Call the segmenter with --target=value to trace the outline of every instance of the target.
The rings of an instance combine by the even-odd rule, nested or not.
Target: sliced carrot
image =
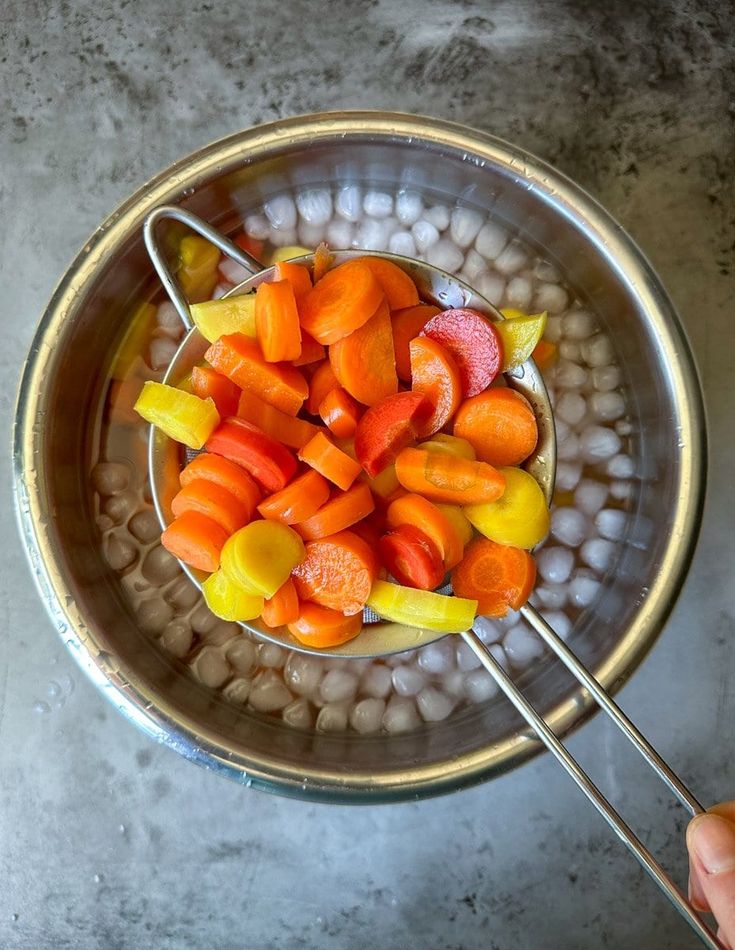
[[[380,539],[379,549],[382,560],[387,569],[401,585],[424,590],[432,590],[440,585],[446,573],[442,557],[438,547],[431,538],[413,524],[402,524],[388,532]]]
[[[299,459],[317,471],[344,491],[348,490],[362,470],[360,465],[345,453],[335,446],[323,432],[317,432],[315,436],[297,452]]]
[[[311,274],[306,266],[289,261],[280,261],[275,264],[274,277],[275,281],[287,280],[291,285],[297,303],[308,293],[312,286]]]
[[[182,488],[173,499],[171,505],[172,512],[176,518],[186,511],[196,511],[207,516],[224,528],[229,536],[249,522],[250,518],[247,507],[225,488],[205,479],[195,479]]]
[[[434,502],[465,505],[483,503],[474,499],[493,501],[502,495],[505,485],[505,477],[492,466],[483,462],[473,461],[442,453],[404,447],[396,459],[396,471],[400,484],[409,491],[422,495]]]
[[[350,438],[354,435],[360,414],[360,410],[355,400],[342,387],[337,387],[329,392],[319,404],[319,414],[332,433],[338,438]]]
[[[258,260],[263,260],[264,241],[251,236],[246,232],[242,232],[233,238],[234,243],[243,250],[250,254]]]
[[[299,449],[304,445],[319,431],[319,427],[308,421],[285,413],[264,401],[254,394],[248,391],[242,391],[236,411],[237,416],[252,424],[256,425],[272,438],[294,449]]]
[[[218,372],[227,377],[243,389],[254,393],[275,407],[291,415],[297,415],[308,393],[308,386],[302,373],[292,366],[266,362],[256,341],[241,334],[224,335],[209,347],[205,354],[206,361]]]
[[[332,261],[332,256],[326,243],[321,241],[315,249],[313,267],[313,282],[316,283],[329,271]]]
[[[237,385],[227,378],[209,367],[194,366],[190,375],[191,392],[203,399],[212,398],[222,419],[236,414],[238,401],[241,390]]]
[[[340,384],[335,375],[333,369],[329,360],[325,360],[325,362],[319,365],[316,369],[311,379],[309,387],[309,393],[306,402],[306,409],[309,414],[314,415],[318,415],[320,405],[325,396],[333,389],[338,388]]]
[[[355,436],[355,446],[357,458],[369,476],[374,477],[395,460],[400,450],[415,438],[418,430],[429,416],[432,410],[431,405],[422,393],[400,392],[384,399],[379,403],[369,408],[361,418],[358,424]]]
[[[386,503],[390,502],[399,494],[404,493],[396,474],[394,464],[390,464],[377,475],[372,478],[366,475],[364,477],[373,494]]]
[[[306,602],[301,604],[298,618],[288,625],[289,632],[301,643],[312,648],[326,648],[340,645],[356,637],[362,629],[362,618],[359,613],[348,617],[337,611],[312,603]]]
[[[331,490],[325,478],[313,469],[309,469],[280,491],[271,495],[258,505],[258,511],[263,518],[280,521],[288,525],[292,525],[310,518],[327,502]]]
[[[375,256],[366,256],[357,260],[369,268],[380,285],[386,298],[390,311],[399,310],[414,306],[419,304],[419,296],[416,286],[410,276],[397,265],[389,260]]]
[[[394,347],[397,374],[400,379],[406,382],[411,382],[411,372],[409,347],[410,341],[419,336],[424,327],[429,320],[440,312],[440,308],[430,304],[418,304],[392,313],[392,320]]]
[[[500,372],[503,360],[502,340],[489,319],[479,312],[471,309],[449,309],[438,314],[425,325],[421,335],[429,336],[449,350],[458,365],[462,381],[463,394],[467,397],[475,396],[490,385]]]
[[[531,357],[534,361],[539,369],[544,369],[551,365],[557,357],[558,351],[556,344],[543,339],[541,339],[532,352]]]
[[[265,361],[271,363],[297,360],[301,354],[301,330],[295,295],[291,284],[287,279],[271,283],[265,282],[260,284],[256,290],[255,305],[256,334]]]
[[[238,418],[230,418],[221,423],[209,438],[206,445],[207,451],[223,456],[245,468],[265,489],[272,492],[282,490],[295,473],[297,466],[293,455],[284,445],[269,436],[256,426]]]
[[[290,576],[271,598],[264,601],[261,619],[266,626],[273,628],[294,622],[299,617],[299,601],[293,581]]]
[[[478,538],[470,543],[462,560],[452,573],[452,584],[456,596],[478,600],[478,613],[483,616],[498,617],[506,616],[509,608],[517,610],[526,602],[535,583],[536,573],[535,563],[528,551],[496,543],[486,538]]]
[[[350,530],[356,534],[366,542],[372,551],[377,551],[380,539],[386,530],[385,514],[375,511],[351,527]],[[379,567],[378,576],[385,575],[385,568]]]
[[[228,534],[222,526],[200,512],[190,510],[183,513],[175,519],[161,535],[161,543],[171,554],[192,567],[210,573],[218,570],[221,551],[228,538]]]
[[[473,446],[479,459],[497,467],[518,465],[534,451],[538,438],[538,426],[532,407],[523,395],[507,387],[489,389],[465,401],[456,413],[453,430],[455,435],[465,439]]]
[[[383,301],[367,322],[347,336],[331,345],[329,349],[329,359],[337,378],[346,391],[361,403],[371,406],[398,391],[398,379],[396,373],[391,319],[387,304]]]
[[[256,506],[262,497],[261,491],[249,473],[239,465],[219,455],[203,452],[190,461],[180,474],[180,483],[183,487],[195,480],[206,480],[226,489],[240,501],[247,508],[247,521],[251,519]]]
[[[441,555],[445,570],[450,570],[462,559],[464,543],[457,529],[446,513],[423,496],[410,492],[398,498],[389,505],[386,515],[387,524],[392,529],[404,524],[413,525],[425,533],[436,545]]]
[[[325,348],[304,331],[302,331],[301,338],[301,355],[293,361],[293,366],[307,366],[317,362],[325,358],[326,354]]]
[[[362,611],[368,598],[377,573],[378,563],[375,555],[367,542],[351,531],[345,530],[322,539],[311,541],[306,544],[306,556],[293,570],[292,575],[298,596],[302,600],[307,600],[349,615]]]
[[[341,492],[332,497],[310,518],[293,525],[296,531],[306,540],[313,540],[325,537],[350,527],[373,512],[375,506],[369,487],[363,483],[358,483],[345,492]]]
[[[450,352],[439,343],[428,337],[418,337],[410,342],[410,352],[412,383],[412,391],[423,392],[433,407],[432,414],[420,428],[419,437],[431,435],[443,428],[456,411],[462,399],[462,384],[458,366]]]
[[[382,289],[368,267],[357,261],[349,261],[329,271],[317,282],[300,304],[299,310],[302,328],[321,343],[329,346],[362,326],[376,311],[383,297]]]

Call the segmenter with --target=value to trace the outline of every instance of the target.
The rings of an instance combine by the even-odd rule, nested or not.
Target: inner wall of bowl
[[[284,769],[327,769],[343,774],[347,785],[353,772],[383,775],[398,773],[482,750],[486,753],[523,727],[516,713],[501,698],[483,707],[470,707],[444,723],[431,725],[405,737],[318,736],[298,733],[273,720],[241,710],[191,679],[182,664],[166,656],[136,626],[114,576],[103,563],[93,522],[90,489],[84,479],[94,456],[96,429],[79,425],[98,400],[103,373],[121,335],[121,323],[150,288],[151,269],[138,227],[117,258],[107,261],[62,328],[45,401],[47,443],[42,463],[50,509],[56,512],[54,542],[67,585],[84,614],[93,639],[120,660],[121,675],[150,685],[166,719],[188,718],[201,744],[223,742],[251,761],[282,761]],[[403,186],[462,199],[507,221],[520,238],[543,249],[545,257],[555,260],[582,300],[588,300],[616,341],[629,395],[636,453],[656,488],[640,492],[638,511],[615,576],[610,577],[593,613],[572,640],[573,649],[593,668],[604,660],[633,617],[659,569],[679,491],[680,455],[676,448],[677,404],[667,373],[650,373],[659,358],[658,344],[637,305],[601,251],[585,241],[572,220],[552,209],[543,193],[525,187],[509,169],[466,161],[398,138],[377,143],[356,137],[350,141],[282,151],[219,177],[192,181],[194,192],[182,198],[179,185],[160,195],[160,202],[178,202],[224,230],[273,195],[316,183],[355,180],[367,185]],[[528,697],[544,711],[569,696],[574,683],[561,665],[549,658],[526,674]],[[89,512],[88,519],[80,523],[79,511]]]

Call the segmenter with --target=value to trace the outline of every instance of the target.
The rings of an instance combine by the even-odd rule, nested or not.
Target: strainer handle
[[[471,630],[460,634],[510,701],[600,814],[623,842],[709,950],[723,950],[723,945],[652,854],[641,841],[562,743],[540,714],[517,687],[491,652],[475,632]],[[527,605],[520,609],[524,617],[594,698],[615,724],[641,754],[645,760],[666,783],[693,816],[705,811],[696,799],[591,674],[580,662],[534,608]]]
[[[156,230],[158,224],[165,219],[178,221],[209,241],[227,256],[234,260],[254,275],[263,270],[263,265],[254,257],[242,249],[212,226],[194,214],[179,207],[171,205],[162,205],[150,212],[144,221],[143,230],[144,242],[150,258],[159,277],[167,293],[187,330],[193,327],[189,304],[179,282],[170,268],[158,241]]]

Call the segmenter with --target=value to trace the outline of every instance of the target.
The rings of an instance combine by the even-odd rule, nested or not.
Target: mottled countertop
[[[654,650],[619,699],[705,802],[735,795],[735,764],[731,751],[735,682],[732,486],[735,404],[735,259],[735,82],[732,15],[716,2],[609,3],[595,13],[584,2],[365,0],[174,4],[161,0],[6,0],[0,20],[0,272],[2,276],[2,440],[8,446],[16,380],[37,321],[56,281],[84,240],[113,207],[161,167],[223,134],[280,116],[341,107],[401,109],[450,118],[505,137],[550,161],[586,187],[622,222],[650,257],[680,310],[703,374],[712,445],[708,503],[700,543],[684,593]],[[0,946],[7,948],[403,948],[675,948],[696,946],[689,932],[548,755],[485,786],[428,802],[361,808],[313,805],[244,790],[158,747],[111,710],[67,656],[36,594],[15,529],[7,464],[2,485],[0,571]],[[572,737],[571,745],[681,882],[685,880],[684,817],[600,716]]]

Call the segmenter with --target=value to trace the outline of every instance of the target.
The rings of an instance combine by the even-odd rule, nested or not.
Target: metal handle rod
[[[723,946],[654,857],[592,781],[544,720],[515,685],[492,654],[473,630],[460,634],[496,682],[506,696],[609,825],[628,848],[709,950],[724,950]]]
[[[620,731],[637,749],[650,766],[693,817],[704,812],[704,808],[681,780],[589,671],[578,659],[554,630],[531,605],[527,604],[520,608],[520,613],[547,645],[565,665],[579,682],[583,684]]]
[[[156,234],[157,226],[162,219],[172,219],[184,224],[201,236],[213,243],[219,250],[245,268],[253,275],[263,270],[263,265],[254,257],[240,248],[216,229],[194,214],[176,206],[164,205],[157,208],[146,217],[143,227],[144,242],[155,269],[187,330],[193,327],[189,305],[178,281],[169,266],[159,244]]]

